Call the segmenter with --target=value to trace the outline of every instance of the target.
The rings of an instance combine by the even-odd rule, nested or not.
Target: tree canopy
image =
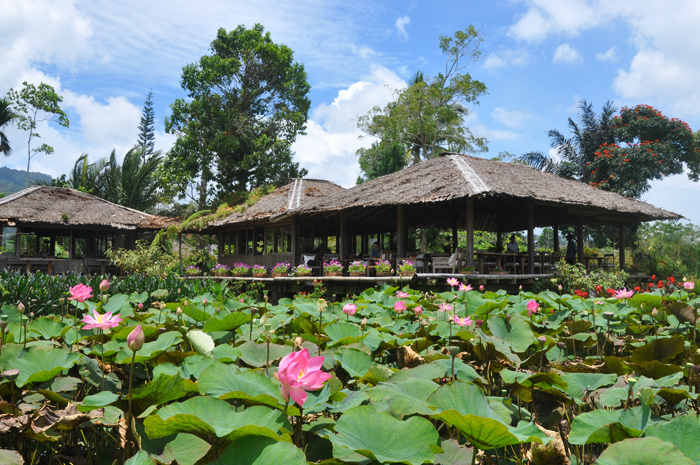
[[[154,141],[155,137],[154,130],[154,111],[152,98],[154,94],[150,90],[145,101],[139,126],[138,125],[139,132],[137,146],[140,146],[142,157],[150,157],[154,151]]]
[[[14,121],[18,116],[12,108],[9,101],[5,99],[0,99],[0,152],[6,156],[11,156],[12,151],[9,139],[4,132],[4,128]]]
[[[292,159],[291,145],[299,134],[304,134],[310,103],[308,96],[310,88],[303,65],[294,62],[292,50],[287,46],[274,43],[261,24],[257,24],[250,29],[240,26],[229,32],[220,28],[210,48],[212,54],[203,56],[198,62],[184,66],[181,84],[188,94],[188,99],[178,99],[171,105],[172,115],[166,119],[166,131],[177,134],[179,138],[159,172],[162,182],[170,186],[168,194],[183,197],[194,179],[199,178],[199,206],[204,207],[213,180],[220,199],[230,192],[238,192],[267,183],[282,183],[291,178],[307,174]]]
[[[382,144],[363,151],[366,156],[370,151],[401,144],[408,149],[406,156],[411,164],[434,157],[447,150],[466,152],[486,151],[486,140],[474,136],[464,124],[464,118],[470,114],[470,105],[478,104],[478,98],[486,92],[486,87],[482,82],[472,79],[469,73],[461,73],[463,69],[481,57],[480,45],[483,40],[479,31],[471,26],[463,31],[457,31],[453,37],[440,37],[440,49],[447,57],[444,70],[431,79],[418,72],[407,88],[394,91],[394,99],[383,108],[376,106],[368,113],[358,118],[358,126],[366,135],[377,138]]]
[[[700,175],[700,155],[691,129],[686,123],[676,118],[669,118],[649,105],[638,105],[633,108],[623,107],[619,115],[614,115],[617,111],[612,102],[607,102],[599,115],[593,110],[593,105],[583,100],[579,103],[579,124],[569,117],[569,127],[573,135],[568,139],[557,130],[549,131],[551,146],[555,149],[558,159],[554,159],[541,152],[531,152],[520,156],[521,160],[541,170],[551,172],[560,176],[581,181],[602,189],[609,190],[631,197],[638,198],[650,188],[649,181],[681,173],[686,165],[690,179],[697,181]]]

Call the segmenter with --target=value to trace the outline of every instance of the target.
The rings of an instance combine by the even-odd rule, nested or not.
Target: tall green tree
[[[551,145],[557,155],[556,160],[541,152],[531,152],[521,156],[520,160],[537,168],[566,178],[578,180],[599,188],[616,192],[637,199],[650,188],[650,181],[674,174],[680,174],[687,166],[689,179],[697,181],[700,176],[700,158],[695,137],[687,124],[675,118],[668,118],[652,107],[645,105],[622,109],[619,115],[614,115],[617,111],[612,102],[606,102],[599,115],[594,110],[592,104],[582,100],[579,105],[579,123],[569,117],[569,127],[573,136],[567,138],[557,130],[549,130]]]
[[[149,92],[143,106],[142,114],[138,128],[139,132],[137,146],[140,147],[142,156],[146,158],[150,157],[154,151],[154,141],[155,137],[154,130],[154,111],[152,98],[153,94],[151,90]]]
[[[267,183],[281,183],[291,178],[307,174],[293,160],[291,146],[297,136],[304,133],[310,102],[308,97],[309,87],[303,65],[294,62],[292,50],[287,46],[274,43],[261,24],[257,24],[250,29],[240,26],[229,32],[220,28],[210,48],[212,54],[203,56],[198,62],[184,66],[181,84],[188,94],[188,100],[179,99],[171,105],[172,115],[166,119],[166,131],[179,135],[176,147],[167,154],[165,162],[159,172],[162,184],[173,181],[172,193],[183,197],[194,179],[199,178],[199,206],[206,206],[212,180],[219,198],[230,192],[238,192]]]
[[[394,91],[394,99],[383,108],[375,107],[368,113],[358,118],[358,127],[367,135],[378,138],[385,145],[403,144],[407,149],[406,157],[412,164],[434,157],[447,150],[456,150],[464,152],[478,152],[487,150],[485,138],[476,138],[464,124],[464,119],[471,113],[470,106],[478,103],[478,98],[486,92],[486,87],[482,82],[472,79],[471,74],[462,72],[467,66],[480,58],[481,54],[480,46],[483,40],[479,31],[470,25],[466,30],[456,32],[454,37],[440,37],[440,48],[447,58],[444,71],[431,78],[427,78],[419,72],[407,88]]]
[[[394,144],[390,146],[375,142],[369,149],[362,148],[357,151],[360,167],[362,171],[362,175],[358,177],[357,184],[398,171],[406,167],[407,163],[406,156],[406,148],[401,144]]]
[[[14,122],[18,115],[12,108],[9,101],[5,99],[0,99],[0,152],[6,156],[10,156],[12,152],[11,146],[9,140],[4,131],[5,127]]]
[[[52,86],[42,83],[37,87],[25,81],[21,90],[17,91],[11,88],[8,94],[8,99],[14,106],[18,114],[17,124],[20,129],[28,132],[27,149],[27,157],[26,188],[29,184],[29,173],[31,159],[38,153],[43,153],[47,155],[54,153],[54,148],[44,143],[40,147],[32,149],[32,142],[34,138],[41,138],[36,129],[39,122],[57,122],[60,126],[69,127],[70,122],[66,114],[60,107],[63,97],[57,94]]]

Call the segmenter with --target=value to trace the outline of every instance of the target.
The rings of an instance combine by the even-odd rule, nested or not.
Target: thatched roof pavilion
[[[2,244],[4,251],[0,259],[0,267],[20,263],[46,265],[42,260],[52,260],[49,269],[53,266],[56,271],[84,271],[86,262],[104,269],[104,263],[109,262],[102,257],[107,247],[133,247],[137,232],[162,229],[172,223],[173,219],[160,217],[122,206],[74,189],[46,186],[33,186],[0,199],[0,227],[2,231]]]
[[[577,181],[569,180],[521,164],[506,163],[454,153],[445,153],[438,157],[362,184],[294,210],[275,214],[272,221],[284,221],[293,216],[310,219],[319,216],[331,221],[334,216],[338,223],[356,226],[362,224],[390,227],[398,231],[397,254],[403,257],[407,226],[465,227],[468,233],[467,257],[473,254],[473,233],[475,229],[495,232],[529,230],[528,251],[534,251],[533,227],[575,225],[581,232],[583,224],[609,224],[620,225],[655,220],[680,219],[680,215],[655,207],[650,204],[598,189]],[[579,255],[583,253],[582,232],[579,236]],[[624,242],[624,229],[620,228],[621,242]],[[620,264],[624,267],[624,255]]]
[[[269,267],[284,261],[295,263],[300,252],[304,251],[299,238],[314,234],[307,231],[314,225],[299,223],[292,217],[285,221],[279,221],[273,224],[270,220],[276,215],[293,213],[304,207],[328,196],[345,191],[345,189],[329,181],[313,179],[295,179],[288,184],[277,188],[271,193],[264,196],[243,211],[233,213],[222,219],[213,222],[202,232],[209,233],[217,233],[219,237],[219,262],[230,265],[235,262],[242,262],[250,264],[259,264]],[[328,232],[326,220],[315,226],[323,229],[323,233],[318,236],[337,234]]]

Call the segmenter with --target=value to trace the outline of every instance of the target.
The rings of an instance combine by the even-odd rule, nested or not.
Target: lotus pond
[[[601,289],[572,294],[483,292],[453,281],[452,291],[426,294],[406,288],[369,289],[347,301],[333,302],[300,296],[273,303],[228,291],[178,298],[162,288],[120,295],[118,286],[107,289],[65,288],[65,300],[2,305],[0,367],[0,464],[289,464],[537,464],[700,464],[699,354],[696,333],[698,300],[693,282],[666,281],[647,287],[648,292],[611,292]],[[54,314],[35,315],[32,306],[55,309]]]

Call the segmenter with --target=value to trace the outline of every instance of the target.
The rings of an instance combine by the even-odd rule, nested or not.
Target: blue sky
[[[312,109],[305,136],[300,136],[295,144],[296,158],[313,176],[351,187],[360,171],[354,152],[372,141],[358,138],[355,118],[376,105],[383,106],[392,98],[391,89],[400,89],[417,69],[432,77],[444,67],[445,60],[438,47],[439,37],[473,25],[483,31],[483,59],[466,70],[489,88],[466,123],[475,134],[489,139],[487,158],[504,150],[517,155],[534,150],[549,151],[548,129],[567,130],[567,118],[576,116],[578,100],[586,99],[599,108],[607,100],[613,100],[618,107],[649,103],[669,116],[686,120],[694,130],[700,129],[700,54],[700,37],[695,26],[700,23],[700,2],[679,0],[662,2],[655,0],[519,0],[415,2],[327,1],[158,1],[0,0],[0,95],[24,81],[51,83],[64,97],[63,105],[71,120],[70,130],[46,125],[39,130],[43,140],[56,148],[53,156],[38,155],[32,161],[32,169],[56,176],[68,171],[83,152],[93,159],[108,156],[113,148],[122,156],[135,143],[142,106],[149,89],[154,91],[157,136],[156,147],[167,152],[175,137],[163,133],[163,121],[174,99],[185,96],[179,85],[181,68],[205,55],[217,29],[262,23],[275,41],[292,47],[296,60],[304,64],[311,87]],[[698,225],[700,217],[693,198],[700,193],[700,186],[681,174],[654,184],[643,200],[682,214]],[[8,131],[15,153],[1,163],[20,170],[26,168],[26,136],[17,130]]]

